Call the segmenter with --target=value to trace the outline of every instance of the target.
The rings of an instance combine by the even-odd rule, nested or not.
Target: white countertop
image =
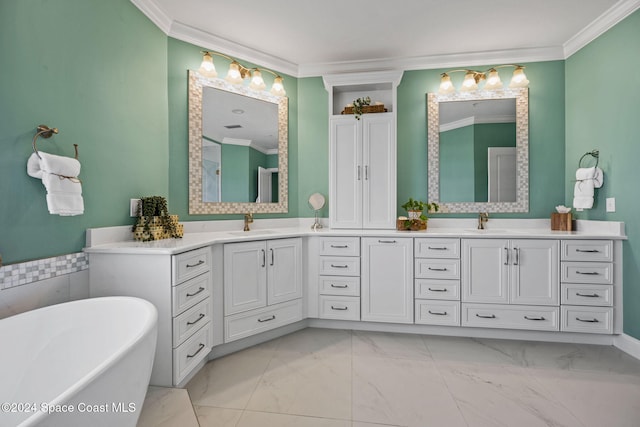
[[[243,224],[242,220],[222,221],[184,222],[185,233],[182,239],[166,239],[148,242],[141,242],[132,240],[131,226],[88,229],[86,253],[153,254],[162,254],[171,255],[215,244],[266,239],[307,236],[416,237],[447,238],[541,238],[564,239],[608,239],[625,240],[624,223],[608,221],[577,221],[578,231],[550,231],[548,219],[519,220],[515,219],[491,219],[484,230],[477,230],[475,219],[430,219],[428,230],[418,231],[335,229],[323,228],[319,230],[311,230],[312,220],[306,218],[298,219],[255,220],[249,232],[242,231]]]

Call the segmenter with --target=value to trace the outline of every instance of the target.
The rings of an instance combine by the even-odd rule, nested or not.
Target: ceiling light
[[[452,82],[449,73],[464,72],[465,74],[464,80],[459,90],[465,92],[478,90],[478,83],[483,80],[487,80],[483,88],[485,90],[495,90],[502,89],[503,85],[497,69],[505,67],[515,67],[509,88],[524,88],[528,87],[529,81],[524,73],[524,66],[507,64],[493,67],[485,71],[481,71],[466,69],[451,70],[441,74],[441,81],[439,91],[440,94],[449,94],[455,92],[455,87]]]
[[[226,81],[232,84],[237,85],[243,84],[246,77],[252,77],[248,87],[253,90],[260,91],[265,90],[266,85],[262,76],[262,72],[266,71],[274,76],[274,81],[270,91],[273,95],[280,96],[286,96],[286,92],[283,85],[283,78],[279,75],[272,71],[267,69],[249,68],[244,66],[234,59],[226,55],[217,52],[207,51],[203,51],[203,60],[198,72],[203,76],[209,78],[217,78],[217,73],[213,61],[213,55],[219,56],[230,61],[229,69],[225,78]]]

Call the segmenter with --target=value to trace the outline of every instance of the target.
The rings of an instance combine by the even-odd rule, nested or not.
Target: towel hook
[[[50,138],[54,134],[58,134],[58,128],[50,128],[45,125],[40,125],[37,127],[37,131],[33,139],[32,144],[33,150],[36,154],[41,160],[41,157],[36,147],[36,142],[38,137],[40,136],[46,139]],[[79,158],[78,157],[78,145],[73,143],[75,151],[75,159]]]
[[[580,158],[579,163],[579,168],[581,167],[581,163],[584,158],[589,155],[595,158],[596,159],[596,163],[594,167],[596,167],[598,166],[599,158],[599,150],[592,150],[591,152],[587,152]]]

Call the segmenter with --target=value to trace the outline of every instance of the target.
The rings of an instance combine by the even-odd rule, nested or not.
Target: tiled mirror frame
[[[441,213],[474,213],[481,212],[504,213],[529,212],[529,146],[528,136],[529,132],[528,107],[528,88],[492,91],[480,91],[469,93],[458,93],[443,95],[432,93],[427,94],[428,151],[428,202],[439,204]],[[468,202],[440,203],[439,191],[439,102],[499,99],[516,98],[516,121],[517,175],[516,202]]]
[[[189,123],[189,215],[214,214],[262,213],[288,213],[288,98],[275,96],[265,92],[256,92],[244,87],[234,86],[221,79],[209,79],[190,69],[188,75],[189,84],[188,95]],[[278,172],[279,194],[277,203],[208,202],[203,202],[202,191],[202,175],[201,171],[202,159],[202,96],[204,87],[211,87],[278,104]]]

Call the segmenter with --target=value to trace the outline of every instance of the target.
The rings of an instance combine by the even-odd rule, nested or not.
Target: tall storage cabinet
[[[329,171],[329,222],[331,228],[358,229],[394,229],[396,225],[397,202],[396,193],[396,114],[394,110],[397,88],[402,76],[402,72],[394,71],[323,76],[325,87],[329,93],[330,136]],[[372,102],[382,103],[386,112],[367,114],[362,114],[358,119],[352,114],[341,114],[347,104],[352,103],[356,98],[370,97]]]

